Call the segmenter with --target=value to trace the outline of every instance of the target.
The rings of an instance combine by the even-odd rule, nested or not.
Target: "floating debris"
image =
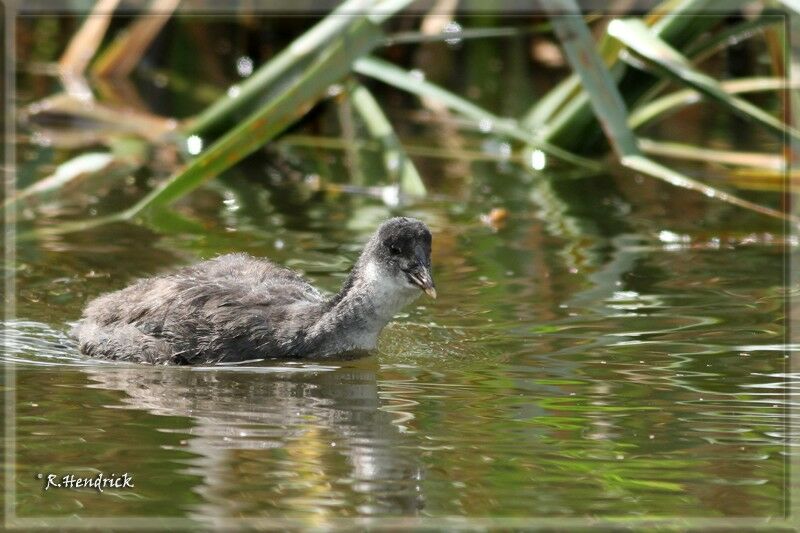
[[[508,211],[504,208],[492,208],[488,214],[483,214],[479,217],[482,223],[490,227],[496,231],[504,227],[508,217]]]

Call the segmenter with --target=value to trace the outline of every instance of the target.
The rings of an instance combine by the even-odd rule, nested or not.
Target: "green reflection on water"
[[[19,344],[6,355],[17,359],[18,511],[19,515],[106,515],[343,517],[370,515],[575,516],[588,515],[778,516],[783,510],[785,396],[783,352],[756,349],[782,343],[781,255],[769,247],[708,251],[646,251],[619,240],[606,262],[589,266],[590,274],[570,273],[562,262],[563,238],[548,236],[537,218],[513,220],[499,233],[477,224],[448,224],[446,214],[434,207],[417,209],[431,220],[437,243],[434,261],[440,300],[420,300],[384,332],[376,356],[349,363],[265,363],[217,369],[155,368],[91,363],[80,358],[59,330],[76,318],[86,298],[125,284],[130,278],[198,258],[239,248],[305,269],[314,281],[331,290],[340,283],[367,230],[316,229],[316,222],[259,230],[257,239],[217,230],[231,220],[204,219],[209,235],[163,235],[142,240],[143,229],[116,226],[113,242],[104,233],[72,236],[20,249],[18,315],[33,322],[11,324]],[[35,471],[82,472],[91,470],[134,472],[137,490],[100,495],[85,491],[42,492]],[[319,200],[308,207],[334,218],[341,207]]]

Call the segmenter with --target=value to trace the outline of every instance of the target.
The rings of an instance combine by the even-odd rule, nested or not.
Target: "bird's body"
[[[84,354],[103,358],[153,363],[191,364],[239,361],[260,358],[326,358],[374,348],[381,330],[401,308],[417,297],[422,290],[436,296],[430,274],[430,234],[424,224],[413,219],[395,218],[385,223],[371,239],[338,294],[327,298],[297,273],[264,260],[241,254],[229,254],[166,274],[141,280],[126,288],[100,297],[90,302],[72,333]]]

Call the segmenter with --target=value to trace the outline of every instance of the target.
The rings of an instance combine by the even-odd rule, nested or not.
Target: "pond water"
[[[206,235],[167,235],[122,225],[20,247],[17,268],[17,320],[7,324],[14,336],[4,358],[13,362],[16,379],[17,514],[21,515],[149,515],[199,518],[273,516],[309,518],[385,515],[568,516],[590,515],[781,516],[786,508],[787,353],[784,343],[783,248],[775,245],[717,246],[713,243],[679,244],[625,230],[595,238],[590,247],[550,234],[547,221],[513,210],[506,226],[497,232],[436,204],[416,206],[411,212],[428,220],[435,236],[434,265],[440,296],[436,301],[421,299],[385,331],[376,355],[354,362],[265,362],[226,367],[178,368],[99,363],[82,359],[63,332],[89,297],[124,285],[135,276],[235,249],[266,256],[306,272],[316,283],[334,290],[374,224],[390,213],[376,201],[357,199],[364,225],[350,226],[340,202],[311,202],[307,216],[222,208],[219,219],[208,218]],[[41,472],[128,472],[135,476],[136,490],[112,495],[81,491],[43,491],[34,473]],[[574,225],[590,225],[596,218],[565,215]],[[235,229],[263,223],[256,236]],[[615,217],[608,208],[594,216]]]
[[[798,383],[789,369],[786,273],[790,253],[781,225],[698,196],[638,178],[606,175],[574,180],[554,174],[536,177],[506,162],[419,161],[423,176],[469,174],[463,186],[443,179],[433,198],[398,207],[370,194],[314,191],[301,183],[268,180],[261,161],[251,161],[143,224],[113,224],[71,234],[29,236],[28,229],[55,226],[59,220],[113,212],[141,193],[142,183],[127,182],[104,195],[59,199],[19,226],[15,264],[7,266],[16,276],[15,313],[5,321],[3,357],[14,401],[14,506],[17,517],[158,517],[224,525],[231,519],[282,519],[307,526],[355,517],[482,518],[784,517],[790,507],[788,462],[794,451],[788,430],[789,393]],[[420,299],[387,327],[373,356],[353,361],[261,361],[217,367],[159,367],[91,361],[81,357],[65,332],[89,299],[143,276],[222,253],[245,251],[300,270],[325,290],[336,291],[366,238],[383,219],[399,212],[425,219],[434,234],[433,264],[439,299]],[[132,475],[134,490],[44,490],[39,472],[91,476],[100,472]],[[19,147],[22,180],[42,175],[59,150],[23,142]],[[295,149],[293,155],[335,168],[346,156],[336,151]],[[493,207],[507,209],[507,218],[494,227],[480,220]]]

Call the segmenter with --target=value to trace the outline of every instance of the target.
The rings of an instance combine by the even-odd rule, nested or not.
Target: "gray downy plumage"
[[[244,254],[225,255],[165,274],[140,280],[124,289],[98,297],[87,305],[82,318],[70,333],[78,340],[81,352],[92,357],[163,364],[203,364],[265,358],[328,358],[375,348],[380,331],[404,306],[418,297],[423,291],[435,298],[436,293],[431,275],[431,234],[424,223],[413,218],[397,217],[384,222],[368,242],[339,292],[328,298],[298,274],[267,261]]]

